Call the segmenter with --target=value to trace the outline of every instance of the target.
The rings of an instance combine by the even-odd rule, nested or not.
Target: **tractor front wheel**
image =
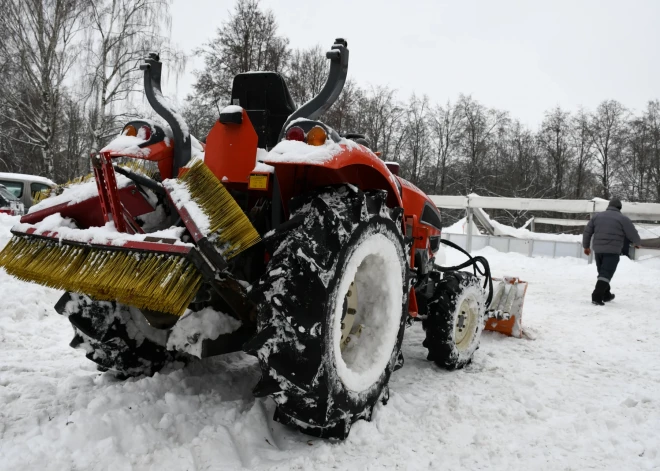
[[[436,282],[432,295],[428,302],[428,315],[423,321],[423,326],[426,331],[426,338],[423,344],[428,350],[428,359],[435,362],[439,366],[450,370],[462,368],[471,362],[474,354],[478,347],[485,323],[486,301],[486,294],[477,277],[469,273],[463,272],[447,272],[442,279]]]
[[[259,359],[261,378],[254,391],[255,397],[271,396],[277,404],[275,419],[315,436],[344,439],[357,419],[370,419],[378,399],[387,399],[390,374],[402,363],[400,351],[407,314],[407,265],[399,211],[385,206],[386,192],[365,193],[348,185],[322,189],[292,202],[292,218],[264,240],[272,256],[265,274],[253,287],[251,294],[259,306],[257,335],[243,348]]]

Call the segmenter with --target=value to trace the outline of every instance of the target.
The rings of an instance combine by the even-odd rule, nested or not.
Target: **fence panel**
[[[588,257],[583,254],[582,248],[579,242],[552,241],[542,240],[519,239],[505,236],[494,236],[472,235],[472,250],[476,251],[489,246],[503,253],[518,253],[529,256],[543,256],[552,258],[567,257],[581,258],[588,261]],[[467,235],[463,234],[455,234],[443,233],[442,237],[456,244],[465,249],[467,245]]]

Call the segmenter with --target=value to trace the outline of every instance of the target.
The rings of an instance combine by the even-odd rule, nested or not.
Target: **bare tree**
[[[650,182],[651,158],[652,153],[651,144],[651,132],[644,117],[633,117],[627,124],[627,147],[620,175],[621,181],[621,192],[626,199],[632,201],[647,201]]]
[[[362,103],[363,93],[353,80],[348,79],[345,84],[342,92],[335,103],[329,108],[321,118],[325,122],[340,133],[355,132],[359,130],[357,122],[359,118],[359,113],[358,109]]]
[[[569,132],[570,132],[570,113],[563,111],[559,106],[545,114],[545,118],[541,126],[539,138],[546,153],[552,170],[553,186],[554,198],[558,199],[564,197],[564,177],[568,169],[568,165],[570,157]]]
[[[3,84],[0,94],[5,105],[0,107],[4,119],[11,121],[20,133],[12,139],[39,149],[43,166],[43,173],[54,179],[56,147],[55,143],[60,112],[63,82],[76,56],[72,43],[74,35],[77,31],[80,16],[83,9],[80,0],[5,0],[0,11],[0,28],[8,33],[0,45],[1,62],[11,65],[16,74],[14,83]]]
[[[649,132],[650,171],[650,175],[655,187],[655,198],[656,202],[660,202],[660,101],[656,100],[649,102],[646,110],[644,114],[644,119]]]
[[[436,159],[432,183],[433,193],[437,193],[439,180],[439,190],[440,194],[444,194],[446,186],[446,178],[447,168],[453,151],[457,144],[457,138],[461,123],[462,118],[457,108],[447,101],[445,107],[437,106],[430,114],[430,123],[435,149]]]
[[[574,161],[574,168],[573,197],[577,199],[583,198],[586,184],[588,169],[593,158],[593,141],[590,130],[590,116],[581,108],[572,119],[570,131],[570,144],[573,149]]]
[[[624,143],[625,123],[629,113],[625,107],[615,100],[609,100],[601,103],[591,118],[590,132],[596,151],[594,158],[598,165],[601,185],[601,194],[604,199],[610,199],[612,178],[617,169]]]
[[[477,177],[484,166],[491,141],[497,129],[508,122],[508,113],[496,110],[487,109],[470,96],[461,95],[457,104],[460,113],[462,117],[463,126],[461,132],[461,144],[464,152],[466,176],[465,181],[465,191],[469,192],[474,190],[477,184]]]
[[[271,10],[262,10],[258,0],[238,0],[234,10],[229,17],[217,31],[216,36],[198,52],[204,55],[205,68],[197,77],[197,81],[194,87],[196,95],[206,103],[214,105],[218,103],[228,103],[231,91],[233,77],[239,73],[258,70],[266,70],[280,72],[285,69],[289,55],[288,38],[278,35],[276,18]]]
[[[429,129],[427,122],[427,117],[429,106],[428,96],[423,96],[421,99],[413,94],[408,105],[405,117],[404,132],[405,136],[404,141],[404,149],[406,160],[404,168],[408,177],[413,183],[417,183],[421,176],[421,172],[430,155]]]
[[[312,99],[322,88],[328,76],[329,65],[325,56],[325,52],[319,44],[308,49],[296,50],[292,52],[290,60],[286,68],[287,84],[294,101],[299,106]]]
[[[91,98],[88,108],[91,137],[89,152],[93,153],[98,151],[104,140],[115,133],[117,117],[127,110],[127,102],[132,92],[141,90],[141,75],[138,70],[139,62],[150,52],[172,52],[166,33],[170,26],[169,5],[172,0],[87,0],[89,7],[88,32],[85,48],[85,60],[84,67],[88,77],[87,92]],[[172,65],[182,64],[181,57],[174,61],[170,60],[168,70],[172,70]]]

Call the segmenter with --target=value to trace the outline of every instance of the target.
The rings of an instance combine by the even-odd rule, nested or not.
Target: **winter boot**
[[[612,292],[611,294],[610,286],[608,283],[607,289],[604,295],[603,300],[606,303],[615,299],[615,296]]]
[[[608,283],[602,280],[598,280],[596,284],[595,288],[592,294],[592,303],[595,305],[604,305],[604,298],[609,285]]]

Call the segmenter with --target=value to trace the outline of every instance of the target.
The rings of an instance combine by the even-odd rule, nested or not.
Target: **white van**
[[[49,190],[55,188],[56,184],[48,178],[32,175],[13,173],[8,173],[0,172],[0,184],[5,186],[7,190],[19,199],[23,204],[26,212],[32,206],[34,197],[39,193],[45,190]]]
[[[7,214],[13,216],[20,216],[24,214],[24,205],[19,199],[15,197],[13,193],[9,192],[4,185],[0,184],[0,214]]]

